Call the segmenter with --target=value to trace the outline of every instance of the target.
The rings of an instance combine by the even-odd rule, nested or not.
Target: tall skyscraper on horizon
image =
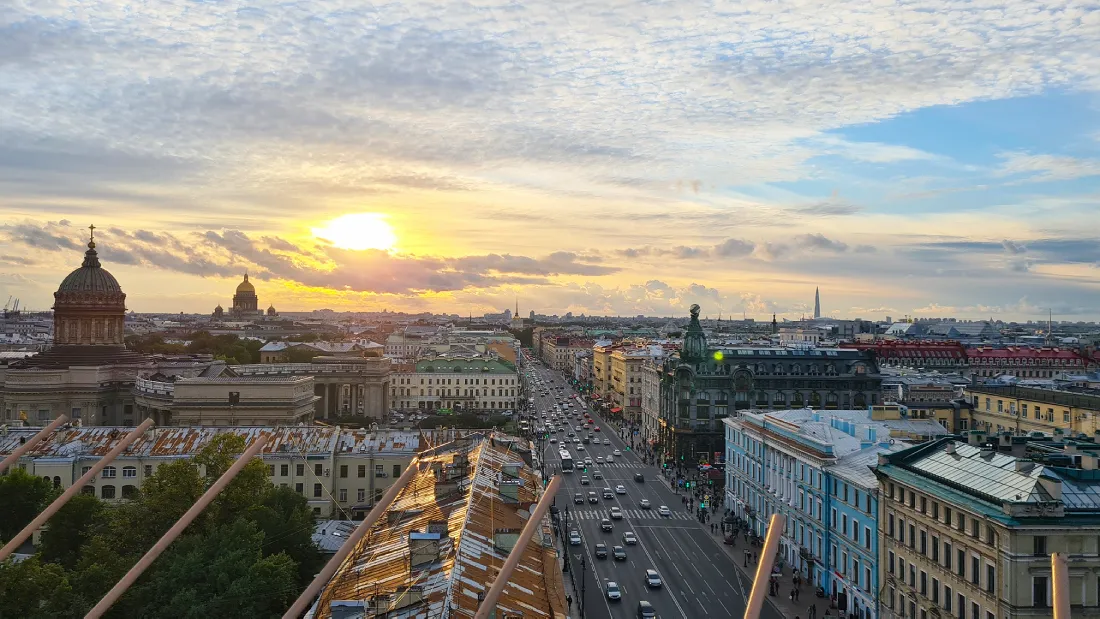
[[[820,300],[820,296],[819,287],[815,289],[815,298],[814,319],[819,319],[821,316]]]

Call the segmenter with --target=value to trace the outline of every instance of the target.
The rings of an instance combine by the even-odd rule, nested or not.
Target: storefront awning
[[[613,407],[615,408],[611,408],[610,411],[612,413],[620,413],[622,409],[619,407]]]

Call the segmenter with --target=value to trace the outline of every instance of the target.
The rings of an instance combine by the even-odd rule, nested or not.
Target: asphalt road
[[[572,474],[565,474],[555,503],[571,529],[581,532],[582,545],[565,547],[578,567],[582,555],[587,565],[584,618],[589,619],[637,617],[638,601],[648,600],[662,619],[742,618],[751,583],[703,526],[682,504],[680,496],[659,480],[658,468],[644,464],[625,445],[613,427],[609,429],[597,418],[601,432],[593,432],[601,444],[583,445],[585,450],[579,452],[574,444],[567,445],[578,467]],[[535,362],[529,364],[546,383],[553,378],[550,396],[542,396],[540,388],[532,384],[530,393],[536,400],[532,426],[545,425],[541,412],[553,410],[559,388],[571,399],[573,392],[558,374]],[[566,431],[552,434],[559,442],[546,445],[547,472],[558,471],[558,447],[570,431],[583,438],[589,431],[577,432],[573,428],[581,423],[571,414]],[[581,485],[584,458],[606,457],[618,448],[623,454],[610,464],[588,466],[589,485]],[[606,542],[610,553],[614,545],[623,545],[627,560],[595,559],[595,545]],[[602,518],[608,518],[612,505],[623,509],[624,519],[612,521],[613,531],[604,533],[599,525]],[[645,570],[656,569],[665,583],[660,589],[646,587]],[[607,581],[617,582],[623,592],[621,601],[609,601],[605,593]],[[623,485],[626,494],[615,494],[613,499],[603,499],[602,489]],[[783,619],[773,606],[765,603],[761,619]],[[621,541],[625,531],[634,531],[639,544],[627,546]],[[659,517],[657,509],[664,504],[671,510],[672,517]],[[600,497],[597,504],[590,504],[586,496],[593,489]],[[578,491],[585,495],[584,505],[574,505],[573,498]],[[650,510],[641,509],[638,502],[645,497],[653,504]],[[646,481],[635,482],[633,476],[640,471]],[[583,414],[582,403],[568,410]],[[603,438],[609,438],[611,445],[602,445]],[[604,479],[594,479],[597,469]]]

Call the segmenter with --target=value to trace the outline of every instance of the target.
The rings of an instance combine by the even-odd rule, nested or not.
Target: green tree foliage
[[[303,346],[299,346],[295,347],[291,347],[286,350],[286,354],[288,362],[293,363],[307,363],[312,362],[313,358],[319,354],[316,350]]]
[[[219,525],[206,535],[192,535],[180,540],[162,556],[150,577],[127,594],[128,600],[118,609],[141,608],[134,616],[170,618],[203,619],[214,617],[273,617],[283,613],[299,592],[295,561],[284,553],[263,556],[264,534],[254,523],[241,519],[228,524]]]
[[[43,531],[39,550],[43,561],[59,564],[67,569],[75,568],[80,558],[82,548],[96,531],[105,525],[104,504],[94,495],[80,494],[75,496],[50,519],[48,527]]]
[[[303,589],[324,564],[324,559],[312,540],[312,534],[314,527],[314,517],[305,497],[289,488],[269,487],[260,504],[251,507],[244,516],[254,523],[264,534],[264,556],[283,553],[297,562],[297,582]]]
[[[29,474],[20,468],[14,468],[6,475],[0,477],[0,540],[10,540],[39,514],[57,496],[58,492],[50,481]]]
[[[0,618],[39,619],[62,619],[82,616],[83,612],[79,609],[66,570],[60,565],[42,562],[35,556],[17,563],[10,560],[0,564]]]
[[[242,514],[251,506],[260,503],[271,487],[267,477],[267,468],[261,459],[252,459],[216,498],[206,511],[206,518],[215,522],[228,522],[233,518]],[[217,436],[207,444],[199,454],[194,458],[194,462],[205,469],[205,484],[208,488],[235,462],[246,449],[246,443],[240,435],[225,433]]]

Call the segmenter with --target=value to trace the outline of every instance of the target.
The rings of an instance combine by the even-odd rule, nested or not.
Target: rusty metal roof
[[[223,433],[234,433],[242,436],[248,444],[260,436],[271,436],[271,440],[263,449],[263,454],[276,454],[280,453],[318,455],[332,454],[338,445],[352,445],[357,452],[361,446],[363,452],[407,454],[416,452],[420,447],[419,434],[385,430],[372,433],[329,426],[278,427],[272,426],[252,427],[179,427],[155,428],[148,431],[131,445],[123,454],[141,457],[179,457],[193,455],[203,448],[213,437]],[[29,451],[24,457],[46,458],[51,457],[101,456],[106,454],[124,437],[132,431],[133,427],[94,426],[90,427],[63,427],[56,430]],[[11,453],[20,446],[20,438],[29,439],[42,428],[9,428],[7,436],[0,435],[0,455]]]
[[[542,492],[541,478],[501,442],[477,435],[432,450],[422,457],[419,470],[383,516],[349,556],[325,588],[312,615],[317,618],[330,618],[332,602],[349,600],[363,603],[365,617],[399,615],[406,618],[471,617],[477,612],[478,596],[487,592],[510,550],[497,544],[519,536]],[[524,618],[564,618],[566,611],[562,578],[550,534],[548,518],[544,518],[498,601],[499,610],[521,612]],[[412,566],[411,542],[431,545],[431,531],[441,529],[446,526],[438,541],[438,556]],[[504,496],[501,488],[514,487],[516,500]],[[436,467],[444,481],[438,483]]]

